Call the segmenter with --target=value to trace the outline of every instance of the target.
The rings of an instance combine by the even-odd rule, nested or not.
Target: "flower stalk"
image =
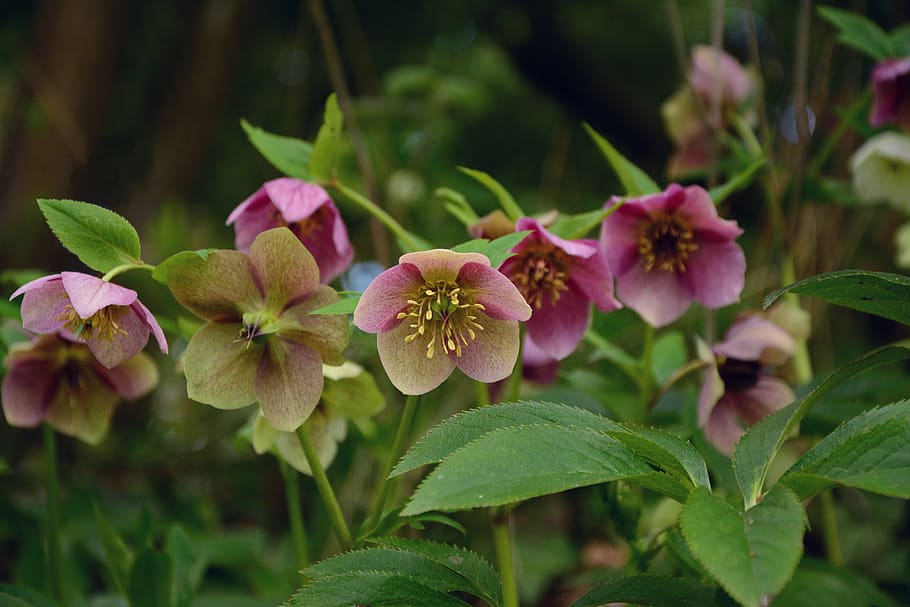
[[[354,542],[334,492],[320,461],[314,446],[305,428],[301,427],[296,432],[308,463],[311,469],[316,486],[328,513],[329,519],[333,529],[344,550],[352,547]]]
[[[335,189],[350,201],[377,219],[398,238],[402,245],[407,248],[407,252],[418,251],[425,248],[417,239],[390,215],[376,204],[365,196],[336,179],[326,185],[330,188]]]
[[[46,516],[47,584],[49,593],[54,599],[63,599],[62,579],[61,574],[62,552],[59,531],[59,501],[57,471],[56,436],[53,428],[47,424],[43,424],[43,433],[45,456]]]
[[[283,459],[279,458],[280,469],[284,480],[289,522],[293,549],[298,568],[303,569],[310,564],[307,539],[302,517],[299,482],[299,477],[296,471],[289,466]]]
[[[493,537],[497,563],[502,585],[504,607],[519,607],[517,584],[513,554],[511,522],[511,513],[501,508],[493,509],[492,521]]]

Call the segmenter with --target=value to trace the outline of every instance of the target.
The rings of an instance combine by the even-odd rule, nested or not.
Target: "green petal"
[[[317,409],[303,425],[304,430],[308,433],[323,469],[327,468],[335,458],[338,450],[338,441],[343,440],[346,433],[346,421],[340,418],[324,415]],[[301,473],[312,476],[312,472],[301,447],[296,432],[278,432],[275,443],[279,454],[285,461]]]
[[[188,256],[186,260],[168,270],[168,285],[177,300],[184,306],[202,318],[216,321],[238,319],[243,312],[255,311],[261,308],[263,298],[253,279],[250,262],[246,255],[236,251],[220,250],[209,253],[204,259],[198,255]]]
[[[222,409],[237,409],[252,404],[257,400],[252,389],[260,359],[263,352],[262,346],[243,340],[238,340],[240,325],[233,323],[207,323],[191,338],[184,356],[184,368],[187,380],[188,398]]]
[[[268,341],[255,378],[254,387],[255,396],[259,400],[264,416],[272,426],[281,431],[291,432],[297,429],[310,415],[318,403],[323,386],[322,364],[318,354],[306,346],[285,340],[279,337],[272,337]]]
[[[336,366],[344,363],[343,353],[350,336],[350,328],[348,318],[344,314],[330,315],[310,315],[309,312],[339,300],[337,293],[329,287],[321,285],[313,293],[302,302],[287,310],[279,319],[279,335],[283,338],[306,346],[317,352],[326,364]]]
[[[372,375],[366,372],[362,372],[355,376],[338,380],[326,379],[322,400],[329,409],[346,419],[352,419],[373,416],[384,408],[386,404],[384,397],[378,388]]]
[[[426,337],[405,343],[405,339],[413,330],[404,322],[389,332],[377,334],[377,344],[381,362],[389,378],[395,387],[404,394],[417,395],[426,393],[438,386],[450,375],[455,365],[453,358],[439,352],[432,358],[426,357]]]
[[[262,454],[271,450],[274,445],[279,434],[279,432],[269,424],[260,411],[256,414],[252,432],[252,443],[254,450],[257,454]]]
[[[106,386],[93,371],[85,367],[79,367],[78,376],[74,382],[61,381],[57,395],[44,420],[59,432],[79,439],[91,445],[97,445],[106,436],[115,405],[119,402],[120,397]]]
[[[287,307],[303,299],[319,287],[319,270],[313,256],[289,229],[283,227],[265,231],[259,234],[251,245],[249,258],[257,273],[266,295],[266,310],[274,315],[278,315]]]

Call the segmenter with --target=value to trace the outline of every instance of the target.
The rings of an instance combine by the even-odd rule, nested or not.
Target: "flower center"
[[[734,392],[748,389],[756,385],[758,381],[762,367],[761,363],[757,361],[745,361],[737,359],[720,357],[718,367],[719,374],[724,383],[725,390],[728,392]]]
[[[408,307],[397,315],[398,320],[410,319],[409,327],[414,330],[404,338],[405,343],[409,343],[419,338],[426,339],[427,358],[433,358],[439,346],[445,355],[453,352],[459,358],[462,354],[462,348],[475,339],[476,331],[484,329],[477,321],[477,312],[485,309],[482,304],[474,302],[470,294],[451,281],[440,280],[425,283],[412,298],[407,300]]]
[[[238,337],[233,343],[246,342],[246,348],[248,348],[254,343],[261,344],[267,336],[277,332],[278,328],[274,320],[267,316],[262,312],[255,313],[244,313],[242,317],[241,326]]]
[[[288,227],[295,235],[298,239],[302,240],[317,232],[322,230],[329,224],[329,207],[325,205],[320,207],[310,216],[300,221],[290,223],[285,221],[280,212],[276,210],[276,221],[281,226]]]
[[[71,305],[67,304],[64,309],[57,318],[70,331],[79,339],[87,340],[92,338],[110,341],[117,335],[128,335],[127,331],[119,325],[117,321],[127,310],[127,306],[110,305],[100,309],[88,319],[82,319]]]
[[[536,309],[540,309],[547,298],[551,305],[555,305],[559,299],[562,291],[568,290],[567,284],[570,262],[568,256],[560,249],[548,243],[538,241],[524,247],[517,255],[518,259],[514,270],[509,277],[528,303]]]
[[[644,258],[646,271],[650,271],[655,268],[661,271],[686,272],[686,261],[691,253],[699,248],[694,241],[694,235],[688,222],[679,216],[661,212],[651,216],[651,221],[645,224],[640,228],[638,236],[638,251]]]

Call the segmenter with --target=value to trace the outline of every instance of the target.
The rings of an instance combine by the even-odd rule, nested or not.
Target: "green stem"
[[[525,332],[525,327],[522,323],[519,327],[519,352],[511,375],[508,380],[506,388],[506,402],[515,402],[519,400],[521,388],[523,367],[523,352]]]
[[[864,90],[862,95],[855,100],[847,109],[842,116],[837,125],[828,138],[824,142],[822,146],[814,156],[807,169],[807,176],[810,177],[817,175],[821,170],[834,150],[837,144],[850,128],[852,123],[866,107],[873,94],[872,86],[867,86]]]
[[[363,195],[339,181],[336,180],[326,184],[331,188],[336,190],[352,202],[357,205],[377,219],[399,239],[401,243],[411,251],[418,251],[423,248],[413,235],[409,232],[389,214],[373,202]]]
[[[378,526],[387,500],[393,484],[389,477],[403,449],[410,432],[416,410],[419,397],[415,395],[407,395],[404,408],[383,475],[381,479],[377,494],[366,528],[370,532]]]
[[[489,405],[491,402],[489,390],[489,385],[479,381],[474,381],[475,392],[476,396],[477,405],[481,407]]]
[[[807,384],[812,380],[813,374],[811,360],[808,349],[807,340],[803,339],[799,339],[796,344],[796,348],[793,359],[794,363],[794,369],[797,383],[804,385]],[[794,264],[792,256],[788,255],[782,264],[782,285],[787,285],[796,281]],[[798,295],[788,292],[784,297],[784,301],[794,306],[799,307],[799,302]]]
[[[734,114],[732,118],[732,123],[737,133],[743,141],[747,149],[752,156],[759,158],[763,157],[763,150],[751,127],[742,116],[738,114]]]
[[[45,451],[46,499],[46,521],[47,581],[49,593],[52,597],[58,600],[63,600],[63,589],[61,573],[62,553],[59,531],[59,522],[60,518],[57,471],[56,440],[55,431],[47,424],[43,425],[43,434]]]
[[[511,514],[498,508],[494,510],[492,518],[493,538],[498,568],[502,583],[503,599],[503,607],[519,607],[517,584],[513,556],[510,524]]]
[[[302,518],[299,479],[297,472],[283,460],[278,458],[285,485],[285,491],[293,548],[298,568],[303,569],[309,565],[308,548],[306,534]]]
[[[659,399],[665,394],[677,383],[690,374],[703,368],[707,367],[710,363],[704,360],[698,359],[691,361],[679,368],[654,392],[649,401],[648,408],[653,409]]]
[[[843,551],[838,532],[838,523],[837,523],[832,490],[828,489],[819,493],[820,504],[822,512],[822,521],[824,538],[829,561],[836,567],[843,567],[845,563]]]
[[[296,432],[308,463],[312,472],[315,483],[328,513],[329,519],[335,533],[343,548],[347,549],[353,546],[353,538],[346,524],[340,507],[334,492],[322,466],[308,433],[303,425]]]
[[[102,276],[102,281],[108,282],[117,276],[128,271],[134,270],[155,271],[156,266],[145,263],[141,261],[137,263],[123,264],[115,267]]]

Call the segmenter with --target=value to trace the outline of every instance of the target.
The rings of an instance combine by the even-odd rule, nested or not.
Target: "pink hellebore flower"
[[[109,368],[99,363],[85,344],[73,342],[55,333],[38,336],[34,342],[15,344],[10,350],[5,361],[8,371],[2,382],[2,402],[4,415],[9,425],[17,427],[36,427],[44,421],[61,433],[75,437],[90,444],[98,444],[107,433],[114,407],[122,399],[133,400],[146,394],[154,388],[158,379],[157,369],[151,358],[141,352],[113,367]]]
[[[698,45],[693,48],[691,66],[688,76],[689,83],[695,94],[705,106],[710,107],[716,99],[724,109],[737,106],[747,99],[753,88],[753,81],[749,74],[735,58],[723,51],[714,47],[705,45]]]
[[[318,403],[323,387],[323,363],[339,366],[348,338],[348,321],[344,315],[310,315],[311,311],[339,300],[334,290],[319,283],[319,271],[311,254],[287,228],[277,228],[259,233],[250,247],[249,255],[237,251],[221,250],[209,253],[206,258],[194,257],[168,271],[168,286],[181,304],[208,322],[193,335],[186,349],[184,363],[188,395],[191,399],[223,409],[236,409],[259,402],[266,420],[279,431],[294,431],[307,419]]]
[[[719,218],[708,192],[697,186],[683,187],[672,183],[664,192],[624,200],[619,197],[612,197],[605,206],[623,205],[605,219],[602,227],[601,244],[617,281],[617,298],[655,327],[663,326],[681,317],[694,299],[709,308],[718,308],[738,301],[744,284],[745,256],[734,240],[743,232],[734,221]]]
[[[897,124],[906,130],[910,130],[910,57],[888,59],[878,63],[873,72],[872,81],[875,97],[870,120],[871,125],[877,127],[889,124]]]
[[[252,243],[258,234],[266,230],[278,227],[288,227],[300,240],[314,257],[319,268],[321,282],[326,285],[343,272],[350,264],[354,256],[346,228],[334,203],[324,189],[318,185],[291,178],[280,178],[268,182],[238,206],[227,219],[227,225],[234,224],[236,236],[235,245],[239,251],[248,252]]]
[[[519,352],[518,321],[526,321],[531,315],[531,309],[514,285],[498,271],[492,268],[487,257],[476,253],[461,253],[438,249],[402,255],[398,265],[383,272],[365,290],[354,313],[354,324],[363,331],[377,334],[378,351],[384,368],[391,381],[402,393],[415,395],[426,393],[441,384],[456,366],[473,379],[487,383],[502,380],[511,373]]]
[[[721,452],[729,456],[748,426],[791,403],[795,397],[788,385],[765,370],[769,367],[779,366],[795,352],[795,340],[791,335],[774,323],[759,316],[747,316],[736,321],[729,329],[723,342],[715,345],[709,351],[705,343],[699,343],[700,357],[710,362],[698,399],[698,423],[704,430],[706,438]]]
[[[150,333],[154,336],[162,352],[168,353],[168,346],[161,328],[151,313],[138,299],[136,292],[93,276],[74,272],[64,272],[37,279],[26,284],[13,293],[11,299],[24,294],[21,310],[24,328],[35,333],[59,333],[68,340],[86,344],[100,363],[109,369],[118,366],[141,351],[147,343]]]
[[[531,306],[533,313],[527,324],[528,336],[544,353],[557,360],[563,359],[574,351],[587,329],[591,315],[591,301],[604,313],[622,306],[613,296],[613,276],[596,240],[566,240],[558,237],[547,230],[535,219],[524,217],[517,222],[516,231],[532,230],[512,251],[514,255],[501,264],[500,271],[512,281]]]

